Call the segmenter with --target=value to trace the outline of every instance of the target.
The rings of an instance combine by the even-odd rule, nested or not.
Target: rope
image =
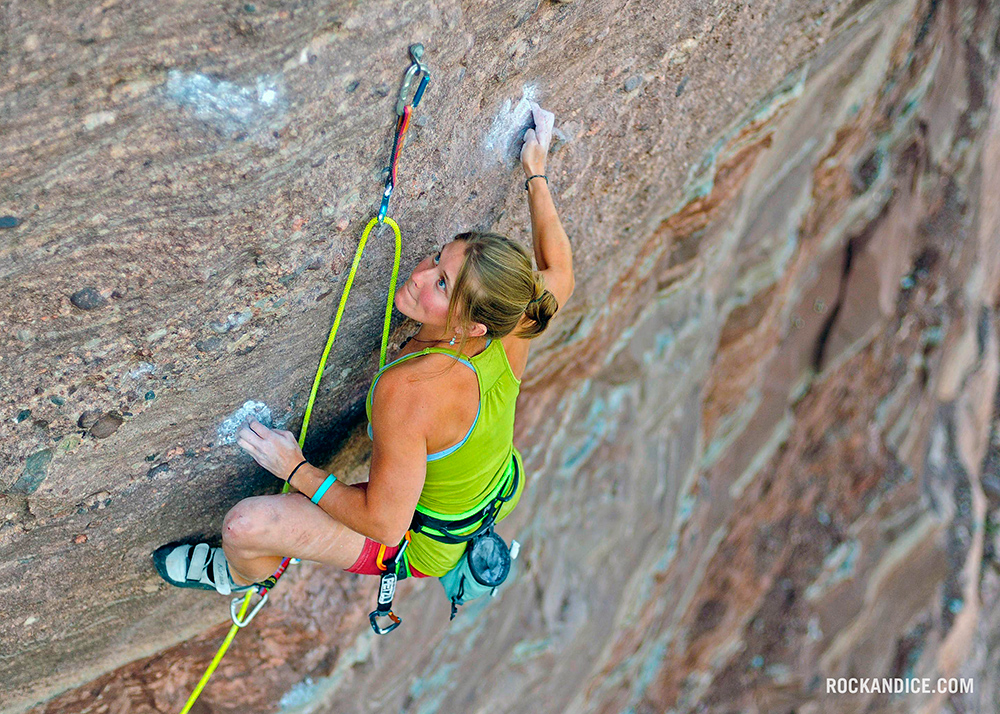
[[[220,662],[239,629],[237,625],[233,623],[226,637],[212,661],[196,687],[190,696],[180,714],[188,714]],[[239,612],[239,620],[245,616],[254,590],[249,590],[243,602],[241,610]]]
[[[371,231],[378,222],[378,218],[372,218],[365,228],[358,246],[341,298],[333,325],[316,374],[313,383],[298,441],[300,448],[303,447],[312,409],[323,374],[326,361],[338,330],[352,284],[360,262],[363,251]],[[383,219],[393,230],[395,241],[395,250],[393,267],[385,312],[379,362],[379,369],[385,364],[389,331],[395,288],[398,277],[401,248],[401,236],[399,226],[389,217]],[[284,493],[289,488],[286,481]]]
[[[389,170],[377,217],[371,219],[364,230],[355,254],[330,333],[313,382],[298,440],[299,447],[303,448],[312,410],[324,371],[326,360],[332,347],[365,246],[372,229],[377,225],[388,223],[394,232],[394,260],[384,317],[379,363],[379,370],[385,365],[390,324],[401,253],[401,234],[398,225],[387,216],[388,206],[397,179],[396,170],[413,110],[418,105],[430,80],[429,70],[420,62],[424,46],[417,44],[409,48],[412,62],[406,73],[397,104],[397,121]],[[182,710],[180,714],[188,714],[227,650],[240,626],[234,623],[218,651]],[[291,558],[285,557],[275,572],[257,587],[257,593],[263,597],[274,587],[289,565]],[[247,625],[245,617],[255,590],[251,589],[246,594],[241,607],[233,619]],[[413,100],[408,101],[406,97],[413,76],[422,76]],[[291,489],[286,480],[281,492],[286,493]],[[264,603],[259,602],[253,613]],[[231,609],[235,609],[235,598]]]
[[[366,243],[373,228],[380,223],[378,218],[372,218],[364,230],[356,251],[350,272],[345,284],[333,324],[314,379],[298,440],[300,449],[304,443],[312,410],[324,371],[326,361],[338,331],[354,279],[357,272]],[[394,236],[394,260],[384,317],[379,362],[380,369],[385,365],[388,340],[395,289],[398,277],[401,252],[401,232],[395,221],[387,217],[383,220],[392,228]],[[240,627],[234,623],[206,671],[179,714],[188,714],[220,662]],[[290,557],[282,560],[277,571],[264,582],[258,593],[262,596],[277,583],[290,562]],[[255,592],[252,588],[246,594],[236,619],[243,621]],[[287,493],[290,489],[289,483],[285,482],[281,493]]]

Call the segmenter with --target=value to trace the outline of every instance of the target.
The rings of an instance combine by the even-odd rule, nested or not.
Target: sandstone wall
[[[163,587],[148,558],[157,545],[193,534],[217,534],[224,511],[243,496],[277,489],[231,441],[230,421],[248,401],[261,403],[277,425],[297,428],[356,240],[377,204],[407,45],[422,41],[435,76],[410,132],[391,213],[404,229],[404,271],[457,230],[484,227],[530,240],[515,142],[531,97],[556,112],[559,135],[548,173],[576,253],[577,293],[536,346],[521,390],[516,439],[530,476],[521,504],[500,530],[523,543],[520,575],[497,599],[468,606],[450,626],[438,583],[404,581],[396,605],[406,624],[386,639],[367,629],[376,581],[302,563],[284,578],[267,609],[238,638],[198,704],[202,711],[818,712],[985,711],[996,697],[999,485],[997,291],[1000,272],[1000,97],[996,84],[999,9],[987,0],[684,2],[331,3],[71,3],[54,8],[17,1],[0,7],[0,213],[18,217],[18,227],[0,230],[0,394],[5,414],[0,426],[0,709],[9,713],[178,711],[226,632],[227,599]],[[373,243],[314,411],[307,455],[358,481],[367,473],[361,399],[375,364],[390,245]],[[974,676],[975,694],[947,697],[826,696],[826,676]],[[394,345],[414,330],[395,318]]]

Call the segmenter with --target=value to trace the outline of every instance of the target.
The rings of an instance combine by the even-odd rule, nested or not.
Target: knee
[[[222,531],[223,541],[227,546],[238,549],[247,549],[261,542],[274,515],[272,508],[258,497],[244,499],[237,504],[225,515]]]

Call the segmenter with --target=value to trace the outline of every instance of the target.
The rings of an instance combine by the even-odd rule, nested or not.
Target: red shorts
[[[380,575],[385,570],[378,567],[377,558],[381,544],[367,537],[362,551],[356,562],[350,568],[346,569],[347,572],[370,575]],[[383,563],[395,555],[399,548],[398,546],[386,546],[383,556]],[[409,570],[413,577],[429,577],[410,565]],[[405,569],[399,574],[406,578]]]
[[[379,568],[377,559],[381,544],[371,539],[366,537],[364,546],[357,560],[346,572],[371,575],[380,575],[386,568]],[[382,559],[383,563],[391,559],[399,549],[399,545],[386,546]],[[409,570],[413,577],[429,577],[410,565]],[[358,488],[367,489],[367,482],[352,485]],[[405,579],[406,575],[405,570],[399,574]]]

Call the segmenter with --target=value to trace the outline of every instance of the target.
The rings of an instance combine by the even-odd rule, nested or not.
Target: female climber
[[[241,592],[274,573],[284,556],[330,564],[353,573],[380,574],[408,535],[406,567],[398,577],[443,576],[460,561],[465,545],[438,542],[421,532],[408,534],[417,504],[441,514],[462,514],[496,491],[515,485],[496,517],[502,520],[519,501],[525,482],[520,454],[513,446],[514,411],[531,339],[543,331],[558,308],[566,303],[574,289],[571,246],[558,217],[544,174],[555,115],[532,103],[534,128],[526,131],[520,157],[525,174],[537,272],[525,250],[508,238],[492,233],[464,232],[422,260],[395,296],[395,308],[421,325],[418,331],[375,376],[365,402],[373,445],[368,483],[346,485],[305,460],[291,431],[271,429],[252,419],[239,430],[238,443],[256,462],[295,489],[287,493],[246,498],[235,505],[224,518],[221,548],[202,543],[164,546],[153,554],[158,573],[173,586],[214,589],[221,593]]]

